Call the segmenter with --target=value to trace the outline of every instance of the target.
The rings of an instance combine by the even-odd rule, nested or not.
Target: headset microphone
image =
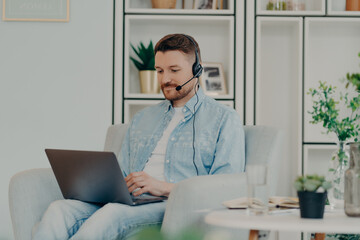
[[[176,91],[180,91],[184,85],[185,85],[191,81],[191,80],[195,78],[195,76],[193,76],[193,77],[183,84],[182,85],[178,85],[176,88]]]

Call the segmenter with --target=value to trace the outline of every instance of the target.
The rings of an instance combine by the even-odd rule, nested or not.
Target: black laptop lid
[[[88,202],[101,203],[118,202],[130,205],[133,205],[133,203],[121,170],[115,155],[114,153],[110,152],[81,151],[71,150],[46,149],[46,153],[58,183],[62,193],[65,199],[75,199]]]

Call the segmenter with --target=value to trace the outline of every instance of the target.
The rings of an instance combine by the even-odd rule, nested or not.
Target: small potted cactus
[[[301,218],[323,218],[324,210],[327,197],[327,190],[331,188],[331,184],[329,181],[325,181],[325,177],[314,174],[314,175],[299,176],[295,181],[294,186],[296,188],[299,199],[300,211]]]

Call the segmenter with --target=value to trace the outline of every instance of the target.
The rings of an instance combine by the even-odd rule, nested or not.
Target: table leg
[[[257,230],[250,230],[249,236],[249,240],[258,240],[258,235],[259,231]]]

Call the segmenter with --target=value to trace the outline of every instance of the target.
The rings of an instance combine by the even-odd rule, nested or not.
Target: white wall
[[[112,113],[112,83],[113,1],[78,0],[70,2],[70,22],[66,23],[36,22],[4,22],[0,20],[0,159],[1,163],[0,172],[0,239],[12,239],[13,235],[8,207],[8,186],[11,176],[17,172],[31,168],[50,167],[43,151],[46,147],[80,149],[102,150],[104,142],[106,129],[111,123]],[[1,3],[0,12],[3,12]]]

